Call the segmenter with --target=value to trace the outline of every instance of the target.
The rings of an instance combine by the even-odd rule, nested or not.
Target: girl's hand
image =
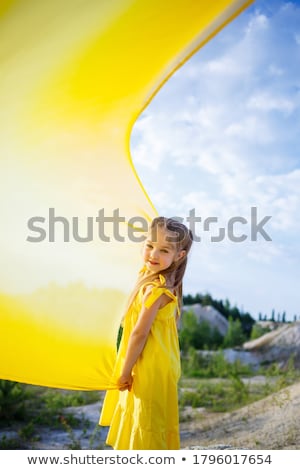
[[[118,380],[117,383],[118,387],[120,391],[124,391],[126,390],[130,391],[132,387],[133,379],[131,372],[129,375],[121,375]]]

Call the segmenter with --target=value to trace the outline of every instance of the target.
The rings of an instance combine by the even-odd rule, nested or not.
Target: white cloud
[[[268,68],[268,72],[270,76],[276,77],[280,77],[285,73],[283,69],[279,67],[275,64],[270,64]]]
[[[173,216],[174,214],[175,216],[178,210],[178,206],[177,201],[172,198],[172,193],[169,189],[169,191],[159,191],[153,194],[152,200],[155,206],[158,207],[164,207],[164,214],[170,214],[167,216],[171,216],[171,211]]]
[[[256,182],[260,189],[262,199],[264,197],[269,206],[273,211],[274,215],[271,224],[276,231],[283,232],[287,235],[285,236],[296,234],[300,229],[300,215],[299,211],[300,203],[300,170],[298,169],[286,174],[269,176],[267,175],[257,178]],[[267,193],[264,188],[271,188]]]
[[[271,244],[267,243],[258,232],[258,238],[263,240],[262,247],[256,246],[249,250],[249,245],[245,247],[245,255],[257,261],[270,262],[272,258],[277,259],[284,256],[290,257],[295,255],[290,253],[290,245],[285,246],[287,239],[296,237],[300,229],[300,216],[299,212],[300,202],[300,169],[286,174],[258,176],[254,179],[249,179],[245,173],[242,177],[237,177],[227,174],[220,174],[216,176],[215,184],[211,192],[196,190],[187,190],[175,207],[173,206],[182,216],[186,217],[191,209],[195,209],[195,217],[201,217],[201,221],[198,226],[207,243],[211,243],[211,235],[216,236],[219,232],[219,227],[225,227],[227,235],[228,221],[234,217],[243,217],[248,223],[244,225],[236,222],[234,230],[235,236],[243,234],[250,238],[251,214],[251,207],[256,207],[257,223],[270,216],[263,228],[273,241]],[[208,217],[217,217],[217,223],[211,225],[210,233],[203,233],[203,222]],[[222,243],[228,248],[228,235]]]
[[[268,92],[262,91],[258,91],[260,92],[255,93],[249,98],[247,103],[247,107],[251,109],[255,109],[268,112],[273,110],[285,113],[285,114],[289,114],[295,110],[297,106],[296,99],[289,98],[282,96],[277,96]]]
[[[222,77],[222,79],[234,77],[236,80],[236,77],[244,73],[244,71],[240,63],[235,60],[235,57],[231,57],[224,55],[223,57],[209,61],[202,67],[202,73],[206,74],[211,79],[215,76]]]
[[[246,30],[247,34],[252,34],[260,30],[264,30],[268,28],[269,24],[269,21],[266,15],[261,13],[257,10],[254,15],[255,16],[251,17],[248,23]]]
[[[270,7],[266,2],[257,0],[254,9],[247,10],[195,55],[161,90],[135,126],[132,146],[134,160],[142,181],[146,180],[150,195],[162,214],[187,216],[190,209],[195,208],[196,214],[203,217],[217,216],[223,225],[232,215],[250,218],[250,207],[257,207],[259,220],[268,215],[273,216],[265,227],[273,242],[262,240],[256,242],[234,243],[227,239],[221,243],[211,244],[210,233],[203,234],[206,242],[195,246],[189,280],[193,286],[199,281],[203,285],[217,285],[221,280],[230,292],[240,291],[249,296],[250,304],[254,302],[242,280],[247,278],[265,304],[272,302],[274,289],[269,280],[287,292],[299,273],[300,248],[297,234],[300,229],[300,147],[299,134],[300,112],[300,77],[299,32],[300,9],[296,4],[277,2]],[[294,271],[288,272],[292,264]],[[263,275],[262,266],[267,268]]]
[[[249,141],[257,143],[268,143],[273,141],[274,139],[273,133],[268,122],[259,116],[252,114],[247,116],[241,115],[235,121],[231,122],[225,130],[225,134],[231,137],[237,137],[240,139],[244,139],[244,141]]]
[[[138,165],[142,165],[153,171],[157,171],[168,150],[168,142],[163,134],[157,124],[160,120],[159,116],[155,116],[148,114],[142,116],[140,120],[138,120],[134,128],[134,134],[139,136],[138,140],[132,145],[132,155],[134,162]]]

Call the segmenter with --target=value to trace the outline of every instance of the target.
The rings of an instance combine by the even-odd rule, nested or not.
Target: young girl
[[[174,219],[158,217],[153,220],[143,248],[143,256],[144,266],[140,272],[137,283],[129,300],[129,306],[123,320],[123,332],[117,356],[113,378],[119,389],[106,392],[99,423],[103,426],[110,426],[106,442],[115,449],[126,450],[163,450],[180,449],[177,387],[180,374],[180,355],[176,322],[179,316],[182,296],[182,281],[187,263],[187,256],[192,244],[192,232]]]

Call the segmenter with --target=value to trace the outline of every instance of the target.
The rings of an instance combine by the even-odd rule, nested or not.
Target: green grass
[[[98,401],[101,397],[101,392],[93,391],[71,391],[34,386],[5,381],[0,381],[0,429],[17,429],[17,433],[16,437],[10,438],[4,435],[0,440],[0,449],[23,449],[30,448],[33,443],[39,440],[39,426],[45,426],[51,429],[63,429],[70,435],[71,449],[80,448],[80,443],[75,440],[73,429],[77,427],[83,428],[83,434],[89,424],[86,420],[77,417],[69,411],[64,410],[69,407],[75,407],[89,404]]]
[[[209,411],[220,412],[231,411],[245,405],[264,397],[266,395],[263,387],[251,387],[243,382],[239,377],[233,377],[230,379],[222,379],[216,381],[212,379],[200,379],[197,384],[194,384],[194,389],[189,388],[185,388],[184,379],[181,383],[181,389],[179,395],[179,404],[181,407],[190,406],[194,408],[204,408]]]
[[[285,369],[281,370],[279,366],[275,363],[269,366],[262,367],[255,373],[249,368],[244,369],[240,364],[228,364],[220,354],[210,358],[205,358],[206,363],[200,363],[198,354],[194,354],[189,360],[197,365],[197,369],[187,368],[188,374],[182,376],[179,385],[179,404],[181,411],[187,406],[194,408],[204,408],[209,411],[214,412],[225,412],[232,411],[241,407],[252,403],[284,388],[300,380],[300,371],[294,368],[293,358],[291,358]],[[257,382],[252,381],[248,378],[256,374],[265,376],[265,380]],[[222,366],[222,377],[216,377],[216,371]],[[199,367],[199,363],[205,366],[204,368]]]

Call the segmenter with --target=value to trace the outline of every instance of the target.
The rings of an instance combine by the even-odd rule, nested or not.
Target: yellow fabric
[[[161,275],[159,280],[155,283],[144,304],[148,309],[164,292],[172,299],[169,303],[159,310],[152,325],[146,344],[133,369],[133,381],[132,390],[120,392],[115,390],[106,392],[99,423],[104,426],[110,426],[106,443],[116,449],[122,450],[131,449],[155,450],[180,449],[178,414],[178,408],[177,385],[180,374],[180,355],[175,315],[175,310],[177,303],[177,299],[165,286],[165,278]],[[124,327],[113,376],[117,379],[121,373],[128,345],[129,338],[139,316],[143,303],[144,290],[146,283],[140,289],[132,306],[127,313],[124,320]]]
[[[222,27],[251,2],[246,0],[220,0],[212,2],[201,0],[0,0],[0,250],[0,378],[54,387],[78,389],[107,389],[117,387],[110,379],[116,357],[116,337],[126,298],[134,282],[139,263],[140,245],[128,238],[131,217],[141,216],[149,221],[157,214],[133,167],[129,150],[131,129],[138,116],[157,91],[174,71]],[[105,241],[99,235],[98,212],[103,209],[105,217],[111,217],[116,209],[124,220],[115,227],[111,221],[104,226]],[[92,222],[93,233],[90,241],[78,241],[76,226],[81,237],[87,236],[88,222]],[[29,241],[28,237],[40,237],[40,241]]]

